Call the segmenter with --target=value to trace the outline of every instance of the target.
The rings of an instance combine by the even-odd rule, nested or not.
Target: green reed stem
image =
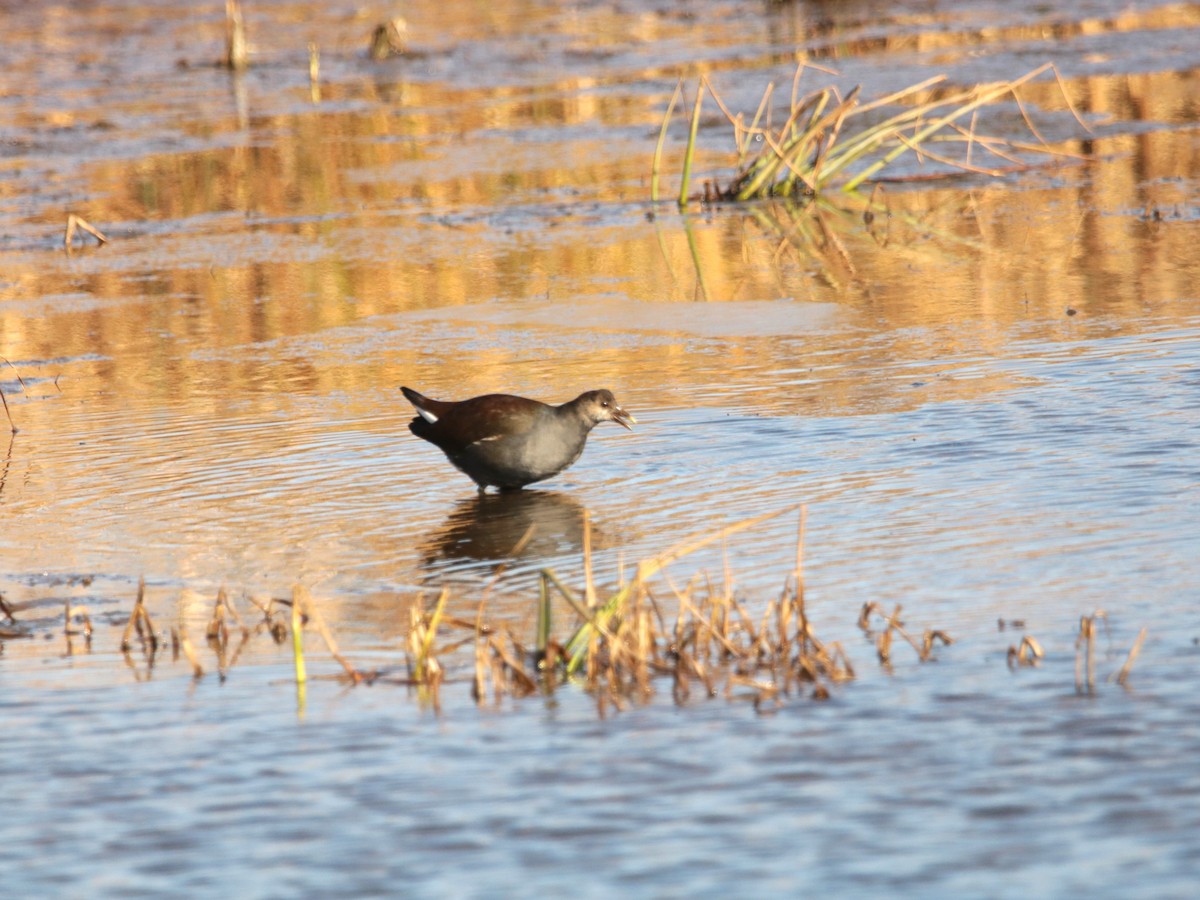
[[[303,601],[301,588],[297,585],[293,590],[291,610],[291,626],[296,682],[299,686],[306,682],[306,669],[303,651],[303,622],[302,611]]]
[[[696,146],[697,135],[704,91],[707,84],[702,80],[698,88],[690,123],[689,136],[685,153],[681,187],[677,205],[682,209],[686,207],[689,193],[691,173]]]

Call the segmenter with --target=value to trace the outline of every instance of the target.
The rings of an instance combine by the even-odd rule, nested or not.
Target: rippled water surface
[[[1193,895],[1200,852],[1197,667],[1200,662],[1200,267],[1198,217],[1200,17],[1195,4],[701,4],[407,4],[411,54],[375,63],[363,51],[385,11],[335,3],[248,3],[252,67],[237,77],[222,69],[223,4],[1,4],[7,65],[0,78],[0,350],[0,386],[19,431],[0,446],[0,692],[0,859],[6,889],[22,896],[507,896],[515,893],[989,896]],[[586,542],[603,592],[638,563],[694,535],[803,502],[806,605],[818,635],[843,647],[856,673],[822,702],[803,694],[756,706],[745,689],[673,703],[670,686],[617,712],[572,683],[545,696],[474,704],[467,651],[446,646],[439,706],[404,684],[411,609],[448,586],[447,615],[473,622],[485,591],[487,619],[531,641],[540,569],[581,585]],[[977,127],[1029,140],[1024,118],[1068,157],[1003,174],[931,178],[937,162],[908,155],[890,168],[879,215],[864,221],[864,199],[833,194],[814,206],[649,204],[650,158],[675,80],[707,76],[729,106],[751,119],[769,80],[782,104],[799,59],[806,78],[877,96],[941,73],[957,86],[1017,76],[1048,60],[1060,71],[982,114]],[[447,400],[497,390],[558,402],[607,386],[640,421],[634,432],[600,425],[575,467],[520,495],[484,495],[409,431],[402,383]],[[308,690],[296,694],[291,647],[260,633],[230,656],[202,640],[217,590],[226,586],[243,613],[299,584],[309,589],[346,656],[383,678],[351,689],[310,628]],[[743,606],[759,615],[793,570],[799,517],[792,511],[679,560],[652,588],[663,600],[691,578],[731,579]],[[900,607],[912,635],[936,628],[955,638],[926,664],[899,641],[886,666],[856,623],[863,604]],[[182,652],[121,654],[121,636],[142,577],[157,630],[186,625],[206,674],[195,681]],[[710,107],[700,126],[699,179],[728,179],[733,144],[727,120]],[[1095,690],[1078,689],[1079,617],[1097,615]],[[84,216],[111,239],[61,248],[67,213]],[[669,131],[663,177],[674,195],[687,130],[682,118]],[[1029,635],[1046,651],[1039,666],[1010,668],[1008,653]],[[95,635],[63,634],[66,602],[87,609]],[[1146,637],[1125,686],[1114,681],[1143,628]]]

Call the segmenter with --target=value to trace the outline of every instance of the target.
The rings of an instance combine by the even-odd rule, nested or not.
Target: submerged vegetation
[[[225,589],[218,591],[204,635],[219,678],[224,681],[249,643],[265,633],[279,646],[291,642],[299,708],[304,709],[308,670],[303,632],[315,630],[343,672],[319,677],[349,684],[393,683],[414,688],[421,703],[439,710],[442,687],[448,682],[469,683],[472,698],[481,705],[554,692],[571,685],[592,695],[600,713],[647,701],[666,688],[676,705],[711,696],[748,701],[760,712],[774,709],[790,698],[830,699],[833,688],[854,680],[857,673],[842,645],[818,638],[805,604],[803,561],[805,514],[801,506],[795,564],[777,597],[754,607],[736,594],[727,562],[719,585],[701,573],[679,587],[666,570],[674,561],[797,508],[790,507],[695,537],[641,562],[607,599],[601,599],[592,578],[591,558],[585,541],[585,585],[573,589],[549,567],[540,572],[536,628],[531,641],[523,641],[507,623],[488,621],[486,590],[472,620],[447,614],[448,589],[443,589],[430,608],[419,596],[409,609],[404,669],[363,670],[345,658],[307,589],[296,585],[290,599],[245,599],[258,611],[257,621],[244,619]],[[183,620],[160,634],[146,607],[146,587],[142,581],[119,643],[122,658],[138,679],[150,677],[160,656],[169,646],[172,662],[184,658],[197,681],[207,674]],[[920,664],[935,660],[934,649],[954,643],[943,629],[926,629],[918,636],[907,628],[898,605],[890,611],[874,601],[862,605],[856,625],[873,646],[880,665],[890,672],[899,640],[909,645]],[[1108,623],[1103,610],[1082,618],[1076,646],[1075,685],[1081,695],[1095,692],[1094,646],[1099,621]],[[90,653],[95,630],[88,608],[67,602],[62,621],[68,655],[77,651],[72,642],[82,637]],[[1045,654],[1037,640],[1027,635],[1006,653],[1010,670],[1039,665]],[[29,637],[34,633],[17,619],[20,612],[0,596],[1,640]],[[576,622],[560,640],[552,626],[558,599],[566,603]],[[1143,629],[1114,679],[1124,686],[1146,635]],[[196,594],[186,591],[179,608],[195,607]],[[1011,622],[1006,627],[1024,629],[1024,622]]]
[[[769,83],[748,125],[744,113],[732,113],[705,76],[700,80],[691,113],[678,195],[680,208],[692,200],[735,202],[771,198],[815,197],[838,185],[843,192],[854,191],[902,155],[911,152],[942,165],[941,176],[964,172],[995,175],[1029,166],[1017,154],[1067,155],[1050,147],[1029,118],[1019,98],[1018,88],[1043,74],[1057,71],[1049,62],[1016,79],[937,95],[934,89],[947,80],[942,74],[870,102],[862,101],[858,86],[844,96],[832,85],[801,94],[800,83],[806,68],[830,71],[802,62],[796,69],[785,119],[778,128],[771,125],[773,83]],[[711,96],[733,128],[736,156],[732,173],[722,185],[716,177],[706,181],[702,193],[694,194],[690,184],[705,93]],[[976,129],[979,110],[1006,97],[1014,100],[1035,143],[979,134]],[[673,94],[662,123],[652,166],[651,199],[657,203],[664,145],[669,123],[683,92],[682,80]],[[1060,89],[1078,123],[1087,129],[1072,106],[1060,79]],[[987,166],[976,159],[977,153],[1000,162]]]

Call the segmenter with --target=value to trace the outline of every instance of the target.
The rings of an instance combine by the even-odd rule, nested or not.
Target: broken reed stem
[[[1140,631],[1125,661],[1116,678],[1117,683],[1123,687],[1127,685],[1128,678],[1132,669],[1133,665],[1139,654],[1147,633],[1147,628],[1143,627]]]
[[[1096,632],[1096,620],[1104,616],[1104,611],[1097,611],[1092,616],[1081,616],[1079,632],[1076,643],[1075,680],[1077,693],[1094,693],[1095,682],[1094,677],[1094,640]],[[1086,664],[1086,683],[1084,682],[1083,673]]]
[[[204,670],[200,663],[187,631],[186,626],[181,618],[176,630],[173,630],[173,637],[178,643],[193,670],[193,680],[198,680],[204,676]]]
[[[226,589],[222,586],[218,591],[217,597],[214,603],[213,612],[205,631],[206,637],[209,641],[214,641],[223,646],[228,642],[228,630],[225,623],[225,615],[229,607]]]
[[[144,605],[145,589],[144,577],[139,579],[139,586],[134,608],[124,630],[120,647],[121,651],[127,653],[131,648],[131,637],[135,630],[144,645],[148,645],[152,653],[157,651],[158,641],[151,618]]]
[[[226,36],[227,40],[225,66],[231,70],[240,72],[246,69],[248,65],[248,53],[245,26],[241,0],[226,0],[225,6],[226,14]]]
[[[319,81],[320,61],[319,46],[314,42],[308,42],[309,64],[310,92],[310,98],[313,103],[319,102],[321,98],[321,94]]]
[[[902,610],[901,604],[897,604],[891,614],[885,612],[879,603],[871,601],[862,606],[857,624],[868,636],[872,633],[870,619],[873,612],[885,621],[885,629],[876,639],[876,649],[881,663],[890,665],[890,655],[893,633],[900,635],[916,652],[921,663],[931,661],[935,641],[945,646],[955,642],[945,631],[926,629],[920,644],[907,633],[899,617]]]
[[[297,586],[293,593],[294,601],[298,597],[302,597],[303,611],[307,613],[310,622],[314,624],[334,659],[341,665],[353,684],[359,684],[364,678],[355,668],[339,651],[336,641],[325,623],[317,605],[313,602],[310,593],[302,586]]]
[[[64,246],[67,250],[71,249],[76,230],[82,230],[96,238],[100,246],[107,243],[108,239],[105,235],[83,218],[72,213],[68,215],[64,238]]]
[[[1021,666],[1036,666],[1044,654],[1042,647],[1032,636],[1023,637],[1018,647],[1010,646],[1007,652],[1007,664],[1011,670]]]
[[[235,623],[241,630],[244,638],[249,637],[249,629],[245,624],[231,598],[226,594],[224,598],[224,608],[230,615],[233,619]]]
[[[65,601],[64,619],[64,633],[69,637],[81,633],[80,631],[73,627],[72,620],[76,618],[80,619],[82,625],[82,633],[90,646],[93,633],[93,627],[90,617],[90,612],[86,606],[72,607],[71,601],[69,597]],[[7,608],[0,599],[0,607],[4,607],[4,610],[7,614]],[[9,621],[15,622],[10,613],[8,613]]]
[[[596,606],[596,595],[593,577],[591,546],[591,527],[590,512],[586,507],[582,514],[582,528],[583,558],[585,582],[585,603],[590,610]]]
[[[477,704],[482,704],[486,695],[486,679],[489,668],[485,642],[483,638],[483,615],[486,597],[480,599],[475,622],[474,671],[472,694]],[[539,636],[541,631],[540,620],[542,612],[539,605]],[[542,588],[543,595],[545,595],[545,587],[543,581]]]

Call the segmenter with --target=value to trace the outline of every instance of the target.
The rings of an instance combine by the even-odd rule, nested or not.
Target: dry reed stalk
[[[1075,683],[1077,693],[1083,692],[1083,661],[1080,650],[1082,642],[1086,642],[1086,653],[1088,660],[1088,678],[1087,683],[1089,692],[1092,687],[1092,673],[1091,669],[1092,657],[1092,637],[1095,630],[1091,619],[1085,616],[1081,618],[1079,633],[1076,640]]]
[[[706,697],[715,697],[717,692],[714,684],[708,672],[700,662],[690,655],[685,653],[680,653],[677,659],[677,666],[684,666],[690,674],[700,680],[704,685]]]
[[[636,617],[636,626],[634,659],[636,664],[634,673],[639,694],[644,698],[648,698],[652,692],[650,680],[650,664],[655,661],[658,641],[650,611],[647,607],[641,607]]]
[[[144,578],[140,578],[137,596],[135,602],[134,608],[124,630],[120,646],[122,652],[127,653],[131,648],[131,637],[135,630],[144,646],[148,646],[151,655],[158,650],[158,640],[151,618],[144,605],[145,591]]]
[[[583,557],[585,584],[585,603],[588,609],[592,609],[597,605],[593,574],[591,548],[591,523],[590,512],[586,507],[582,513],[582,529]]]
[[[310,92],[311,102],[318,103],[321,98],[321,94],[319,81],[320,65],[320,57],[318,45],[314,42],[308,42],[309,64]]]
[[[1081,616],[1080,621],[1079,633],[1076,640],[1076,651],[1075,674],[1076,692],[1081,693],[1094,693],[1095,684],[1094,673],[1094,647],[1098,620],[1106,618],[1104,610],[1097,610],[1090,616]],[[1086,669],[1086,682],[1084,678],[1084,669]]]
[[[1140,631],[1127,657],[1116,678],[1117,683],[1122,686],[1126,686],[1133,665],[1139,654],[1147,633],[1147,629],[1144,626]]]
[[[215,600],[212,617],[206,627],[205,634],[208,641],[213,642],[222,648],[228,643],[228,630],[225,623],[227,604],[227,596],[225,588],[221,587]]]
[[[107,243],[108,239],[105,235],[83,218],[72,213],[68,214],[64,237],[64,247],[69,251],[72,247],[75,234],[77,230],[81,230],[95,237],[100,245]]]
[[[1017,648],[1010,645],[1007,654],[1007,663],[1010,668],[1014,668],[1022,666],[1036,666],[1044,654],[1042,647],[1033,637],[1025,635]]]
[[[447,616],[442,616],[442,621],[449,625],[454,625],[472,632],[475,649],[475,661],[472,692],[477,703],[481,703],[486,695],[486,678],[488,658],[485,643],[480,638],[492,635],[492,629],[483,624],[483,612],[491,592],[506,570],[509,561],[505,560],[498,567],[484,589],[480,599],[474,623]],[[536,533],[536,524],[531,524],[508,553],[509,558],[514,558],[520,555]],[[539,620],[538,633],[540,642],[543,632],[543,627],[540,618],[543,614],[543,606],[538,606]],[[498,703],[502,690],[500,682],[496,681],[496,698]],[[545,633],[548,639],[549,619],[545,624]],[[548,616],[548,606],[544,612]],[[495,675],[495,666],[491,669]],[[544,583],[541,591],[545,592]],[[469,638],[464,643],[473,640]]]
[[[489,645],[495,655],[503,665],[505,674],[509,676],[516,689],[509,688],[510,692],[518,696],[527,696],[537,692],[537,682],[528,675],[520,661],[522,654],[511,634],[505,633],[512,648],[506,648],[503,641],[493,638],[489,638]]]
[[[282,644],[286,641],[288,633],[288,626],[282,618],[276,616],[276,607],[289,609],[288,616],[290,618],[290,602],[268,597],[264,602],[252,596],[245,598],[259,610],[263,618],[256,626],[253,633],[258,634],[265,628],[277,644]]]
[[[226,54],[224,62],[226,67],[234,71],[244,71],[248,65],[248,52],[245,26],[241,0],[226,0],[225,4],[226,18]]]
[[[902,609],[898,603],[891,614],[887,613],[877,602],[868,602],[862,607],[857,625],[867,634],[871,634],[870,619],[873,612],[885,621],[885,628],[876,641],[877,650],[881,663],[890,663],[890,651],[893,633],[898,634],[913,648],[921,662],[931,661],[934,642],[938,642],[944,646],[953,643],[953,639],[943,630],[926,630],[920,644],[907,633],[899,617]]]
[[[485,597],[478,604],[475,625],[474,660],[474,675],[472,683],[472,696],[477,704],[481,704],[486,696],[487,668],[488,657],[483,637],[483,616]],[[544,582],[542,591],[545,593]]]
[[[68,637],[80,634],[84,635],[89,644],[93,634],[93,626],[91,621],[88,606],[72,606],[70,598],[65,600],[64,621],[64,632]],[[74,627],[72,623],[76,619],[80,620],[81,629]],[[16,622],[10,615],[10,621]]]
[[[702,632],[720,644],[731,657],[740,657],[743,653],[705,617],[691,600],[688,593],[682,593],[676,590],[672,582],[667,579],[669,585],[684,611],[691,615]]]
[[[226,619],[232,619],[235,624],[241,631],[243,641],[250,636],[250,630],[244,622],[223,585],[219,590],[214,605],[213,614],[206,628],[206,637],[210,640],[215,640],[223,647],[227,644],[229,635]]]
[[[307,589],[302,586],[298,586],[294,593],[294,603],[297,599],[302,603],[303,612],[307,614],[309,621],[316,627],[332,656],[343,668],[347,676],[353,684],[357,685],[363,681],[364,677],[340,652],[336,641],[324,621],[319,609],[312,599]]]
[[[926,629],[924,633],[920,653],[922,661],[927,661],[932,658],[932,651],[934,642],[940,642],[943,646],[947,646],[953,643],[953,639],[942,630],[934,630]]]
[[[749,652],[754,655],[763,652],[763,636],[754,626],[753,622],[736,597],[731,597],[730,604],[738,619],[736,625],[737,629],[746,635],[750,645]],[[768,611],[772,605],[768,604]]]
[[[408,29],[406,20],[401,16],[397,16],[377,26],[373,31],[367,54],[372,60],[381,61],[394,56],[403,56],[407,51],[408,44],[407,33]]]
[[[189,636],[185,625],[181,618],[177,628],[172,630],[172,636],[173,642],[178,644],[192,668],[194,681],[203,677],[204,672]]]

